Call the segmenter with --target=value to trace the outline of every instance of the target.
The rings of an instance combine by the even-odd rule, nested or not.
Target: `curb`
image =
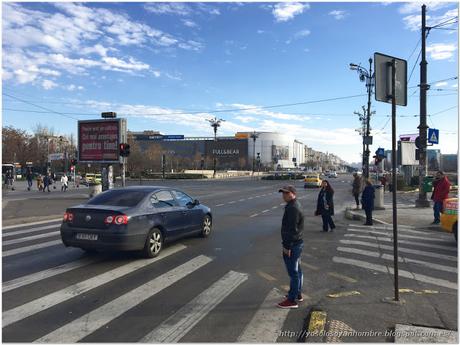
[[[354,220],[363,221],[366,219],[365,215],[360,214],[352,211],[350,208],[346,208],[345,213],[345,218],[350,220]],[[391,224],[373,217],[373,222],[380,224],[387,225]]]

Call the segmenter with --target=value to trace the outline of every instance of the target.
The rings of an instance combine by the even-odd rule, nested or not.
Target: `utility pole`
[[[369,147],[370,133],[370,128],[371,106],[371,98],[373,82],[372,67],[372,62],[373,62],[372,58],[369,58],[369,75],[366,80],[367,81],[367,85],[368,100],[367,104],[366,135],[367,139],[366,144],[366,159],[365,157],[366,170],[365,174],[366,178],[369,178],[369,165],[370,151]]]
[[[255,166],[256,158],[255,147],[256,139],[260,136],[254,131],[250,136],[253,140],[253,163],[252,172],[253,176],[255,172]]]
[[[366,153],[365,136],[367,132],[366,128],[367,124],[366,116],[364,111],[364,114],[355,111],[354,114],[359,116],[358,117],[363,127],[358,130],[357,130],[362,137],[362,168],[364,173],[365,167],[365,157]],[[363,105],[363,110],[364,110],[364,106]]]
[[[427,195],[423,188],[423,183],[427,173],[427,163],[426,158],[427,154],[426,150],[427,146],[427,98],[426,98],[429,87],[427,84],[427,72],[426,49],[426,39],[427,33],[426,20],[426,5],[422,5],[422,14],[421,21],[422,19],[421,38],[421,51],[420,74],[420,123],[418,127],[419,131],[420,148],[419,149],[419,196],[416,202],[416,207],[429,207],[430,203],[427,199]]]

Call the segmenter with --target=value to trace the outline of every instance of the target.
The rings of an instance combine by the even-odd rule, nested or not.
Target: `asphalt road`
[[[318,190],[303,190],[301,181],[295,182],[306,217],[305,244],[302,263],[305,301],[295,310],[281,310],[274,305],[284,298],[289,282],[281,258],[280,225],[284,205],[277,190],[284,182],[241,179],[218,181],[157,181],[150,183],[174,185],[212,208],[214,218],[213,233],[208,239],[188,238],[167,246],[157,259],[145,260],[135,253],[87,254],[76,248],[66,248],[59,242],[59,220],[3,228],[2,234],[3,264],[3,341],[8,342],[157,342],[161,341],[172,342],[295,342],[303,328],[309,310],[316,305],[330,306],[325,301],[327,294],[352,289],[378,288],[391,291],[391,280],[383,273],[376,271],[384,258],[368,258],[355,249],[366,249],[365,245],[342,241],[380,242],[379,247],[387,243],[385,238],[370,238],[370,234],[359,232],[359,223],[344,220],[340,210],[352,202],[350,194],[351,176],[340,176],[334,180],[337,230],[333,233],[321,232],[321,218],[313,216]],[[8,195],[3,206],[4,220],[22,217],[33,220],[35,212],[43,216],[63,214],[65,207],[82,201],[81,191],[46,194],[37,201],[37,192]],[[439,303],[456,305],[456,287],[448,283],[456,280],[455,246],[447,244],[446,239],[439,238],[438,247],[426,249],[434,253],[428,261],[451,264],[451,271],[442,271],[431,268],[433,280],[401,278],[404,283],[417,282],[417,288],[439,289],[445,298]],[[348,309],[344,306],[333,316],[342,320],[353,314],[348,303]],[[446,310],[444,317],[456,322],[456,311]],[[367,267],[355,263],[368,262]]]

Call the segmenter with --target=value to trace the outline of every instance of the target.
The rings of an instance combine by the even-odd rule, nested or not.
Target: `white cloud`
[[[284,22],[288,21],[292,19],[297,15],[302,14],[306,10],[310,9],[310,5],[306,3],[294,2],[287,3],[278,3],[272,7],[272,12],[277,22]]]
[[[439,82],[435,84],[435,87],[440,87],[448,85],[448,83],[446,82]]]
[[[311,34],[310,30],[304,29],[306,30],[302,30],[295,33],[292,38],[286,41],[286,44],[290,44],[292,41],[301,39],[306,37],[310,35]]]
[[[265,109],[257,108],[257,105],[246,104],[235,103],[229,105],[234,108],[239,112],[244,114],[255,115],[273,118],[280,120],[301,121],[306,121],[311,119],[309,116],[283,113],[270,111]]]
[[[217,8],[204,3],[192,3],[170,2],[166,2],[164,3],[149,3],[144,6],[145,9],[150,12],[155,14],[162,15],[190,16],[196,13],[201,14],[216,15],[220,15],[220,11]]]
[[[433,15],[427,14],[426,17],[427,26],[433,26],[437,24],[442,23],[458,15],[458,9],[451,9],[440,15]],[[419,31],[421,28],[421,12],[419,7],[419,10],[412,14],[403,17],[403,21],[406,28],[412,31]]]
[[[246,124],[247,123],[253,122],[251,123],[253,123],[257,121],[257,118],[249,116],[236,116],[235,119],[241,122]]]
[[[418,2],[420,1],[415,1],[404,3],[399,9],[399,13],[404,14],[421,13],[421,8],[424,3],[427,7],[427,11],[433,12],[446,7],[452,5],[452,2],[439,1],[435,0],[425,0],[427,1]]]
[[[54,88],[58,86],[58,84],[50,80],[45,79],[44,81],[43,79],[42,86],[45,90],[49,90]]]
[[[194,28],[198,27],[198,24],[195,22],[189,19],[183,19],[182,22],[185,26],[192,28]]]
[[[154,70],[153,72],[152,70],[152,72],[156,78],[159,78],[161,76],[161,72],[159,71]]]
[[[266,32],[265,31],[260,29],[258,30],[257,31],[258,34],[262,34]]]
[[[457,49],[456,45],[452,43],[450,44],[438,43],[434,43],[427,46],[426,50],[429,54],[431,59],[436,60],[441,60],[450,59],[453,55],[453,54]]]
[[[458,88],[458,83],[454,84],[453,83],[452,88]]]
[[[346,11],[342,10],[334,10],[330,12],[329,11],[329,15],[333,16],[336,20],[340,20],[346,17],[349,14]]]

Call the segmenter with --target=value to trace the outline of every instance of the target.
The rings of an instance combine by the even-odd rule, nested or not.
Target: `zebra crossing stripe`
[[[279,331],[281,330],[289,312],[289,309],[276,308],[276,304],[283,298],[283,296],[278,289],[272,289],[267,296],[249,323],[245,328],[243,332],[238,338],[237,342],[250,343],[275,343],[279,335]]]
[[[22,234],[24,234],[36,232],[49,229],[59,228],[60,226],[60,224],[54,224],[56,225],[41,226],[41,227],[26,229],[27,230],[22,230],[7,232],[3,232],[2,234],[2,238],[4,238]]]
[[[433,231],[431,231],[413,230],[416,228],[407,226],[402,226],[398,224],[398,234],[402,233],[406,233],[418,235],[428,235],[433,233]],[[359,229],[375,230],[392,232],[393,230],[392,225],[387,226],[383,227],[367,226],[355,225],[349,224],[349,226]],[[451,240],[451,236],[443,232],[435,232],[437,238],[442,238],[447,240]]]
[[[408,244],[416,246],[431,248],[436,249],[441,249],[441,250],[457,252],[457,248],[456,247],[454,248],[450,246],[440,245],[431,244],[427,243],[421,243],[413,241],[403,240],[399,240],[398,238],[398,243],[404,244]],[[393,242],[392,238],[383,237],[371,236],[362,235],[350,234],[346,234],[343,236],[348,237],[350,237],[364,239],[372,239],[380,241],[389,242]]]
[[[182,244],[178,246],[167,248],[162,252],[161,256],[152,259],[138,260],[129,263],[116,268],[94,277],[49,294],[9,310],[3,312],[2,327],[5,327],[13,323],[40,312],[100,286],[131,273],[165,258],[185,248]]]
[[[78,260],[48,269],[41,271],[28,275],[19,277],[15,279],[3,282],[2,287],[2,291],[3,293],[23,286],[28,285],[41,280],[67,272],[71,270],[79,268],[100,261],[95,259],[83,258],[85,259]]]
[[[25,227],[33,225],[36,225],[49,223],[62,222],[62,218],[63,217],[59,218],[48,220],[34,222],[28,223],[19,224],[7,226],[3,226],[2,229],[4,230],[16,228]],[[55,225],[60,225],[58,224],[57,224]]]
[[[246,274],[231,271],[180,309],[151,332],[144,337],[140,342],[145,343],[155,343],[162,342],[173,343],[177,342],[182,338],[199,322],[212,310],[242,283],[248,279],[248,275]]]
[[[35,240],[36,239],[41,239],[43,238],[56,236],[60,235],[60,231],[53,231],[55,232],[50,232],[48,233],[30,236],[16,239],[4,241],[2,241],[2,245],[9,245],[13,244],[22,243]]]
[[[18,254],[29,252],[35,250],[58,245],[62,245],[62,241],[60,240],[61,239],[57,240],[41,243],[23,247],[18,248],[9,250],[3,250],[2,253],[2,257],[6,257]]]
[[[413,263],[427,267],[432,269],[444,271],[448,272],[457,273],[457,268],[433,263],[420,260],[413,259],[405,257],[399,257],[398,260],[399,262],[408,263]],[[338,247],[337,250],[343,252],[361,255],[377,258],[379,258],[390,261],[394,261],[393,255],[385,254],[380,255],[378,252],[345,247]]]
[[[401,252],[431,257],[438,259],[442,259],[450,261],[454,261],[457,262],[457,257],[453,256],[435,253],[416,250],[403,247],[398,247],[398,251]],[[358,245],[365,246],[382,249],[393,251],[393,246],[389,246],[381,244],[365,242],[366,241],[340,240],[340,243],[350,245]]]
[[[349,224],[349,226],[352,226],[358,228],[370,229],[383,230],[392,230],[393,225],[391,223],[387,225],[375,225],[371,226],[355,224]],[[400,224],[396,224],[398,225],[398,229],[405,230],[411,229],[415,229],[415,227],[413,226],[409,226]]]
[[[136,306],[168,287],[212,261],[212,259],[203,255],[199,255],[191,260],[138,287],[123,295],[77,319],[34,341],[40,343],[75,343],[121,315]],[[219,289],[225,288],[227,286],[219,286]]]
[[[412,235],[400,234],[398,232],[398,237],[405,238],[411,238],[421,240],[426,240],[433,241],[433,240],[445,242],[452,243],[452,239],[441,239],[430,237],[423,237],[418,235],[416,236]],[[392,237],[393,233],[391,232],[390,232],[368,231],[359,229],[347,229],[348,231],[369,234],[373,234],[385,236]]]
[[[451,289],[457,289],[457,284],[453,282],[424,275],[403,270],[398,270],[400,277],[416,280],[421,282],[435,285],[445,287]],[[394,274],[393,268],[387,266],[375,264],[359,260],[352,259],[341,257],[337,257],[333,256],[333,262],[345,264],[368,269],[381,272],[386,273]]]

